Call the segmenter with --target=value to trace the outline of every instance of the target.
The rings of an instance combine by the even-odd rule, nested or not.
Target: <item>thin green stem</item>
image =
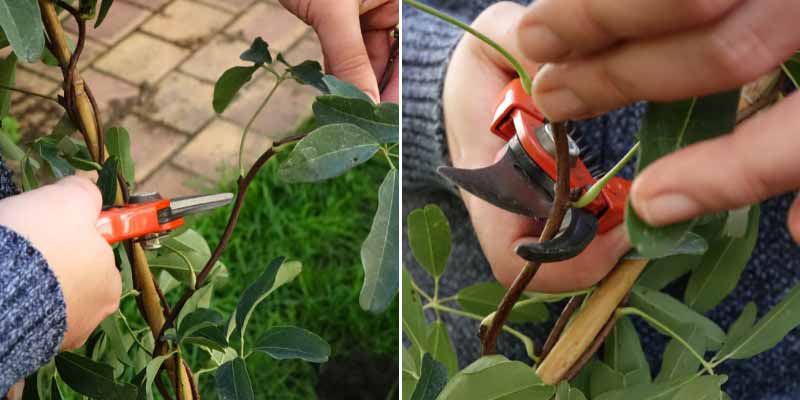
[[[781,64],[781,68],[783,71],[789,78],[798,90],[799,88],[800,90],[800,84],[799,84],[797,79],[792,73],[786,65],[787,64]]]
[[[442,20],[458,27],[473,35],[503,55],[517,72],[521,80],[524,89],[529,95],[531,92],[532,81],[531,77],[518,60],[514,57],[505,49],[497,43],[480,32],[455,18],[422,3],[416,0],[402,0],[407,4],[412,6],[424,12],[434,16]]]
[[[243,131],[239,149],[239,173],[241,177],[245,176],[244,163],[244,149],[247,135],[249,131],[256,119],[267,105],[279,87],[286,79],[288,72],[284,72],[283,74],[276,76],[276,80],[275,84],[246,125]]]
[[[535,293],[529,298],[516,302],[513,308],[516,309],[530,304],[539,303],[550,303],[559,301],[564,299],[592,293],[594,291],[594,287],[584,290],[554,294]]]
[[[618,310],[617,313],[624,316],[631,315],[635,315],[644,319],[648,322],[666,333],[685,347],[703,366],[706,371],[711,375],[715,375],[714,366],[703,358],[688,342],[675,332],[665,325],[650,315],[634,307],[626,307]]]
[[[138,338],[137,335],[131,327],[126,317],[121,311],[117,311],[117,313],[120,317],[122,319],[123,323],[130,334],[135,343],[142,349],[146,352],[150,352],[149,351]]]
[[[0,89],[8,90],[44,99],[60,104],[57,99],[49,96],[29,91],[10,86],[0,84]]]
[[[429,302],[433,301],[432,297],[420,288],[416,283],[412,281],[411,284],[412,284],[412,288],[416,291],[424,298]]]
[[[383,154],[390,166],[392,170],[396,170],[397,169],[394,163],[391,159],[391,158],[393,154],[391,154],[389,149],[385,146],[381,146],[380,148]]]
[[[539,363],[540,359],[535,355],[534,348],[534,344],[532,339],[519,331],[505,325],[501,329],[516,337],[524,343],[528,355],[534,362]],[[439,311],[441,311],[479,321],[485,319],[479,315],[456,309],[435,303],[430,303],[424,306],[425,309],[430,308]]]
[[[599,180],[577,201],[571,207],[578,208],[582,208],[587,206],[595,200],[600,195],[602,190],[609,181],[618,174],[625,165],[637,154],[640,147],[640,142],[636,142],[622,159],[607,173]]]
[[[437,276],[435,277],[434,278],[434,295],[433,297],[432,304],[439,304],[439,277]],[[441,321],[441,317],[440,313],[438,309],[434,308],[434,310],[436,317],[437,321]]]
[[[438,299],[438,303],[441,304],[456,301],[457,301],[458,296],[456,295],[451,296]]]

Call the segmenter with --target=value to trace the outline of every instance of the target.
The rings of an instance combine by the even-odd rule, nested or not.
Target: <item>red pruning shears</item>
[[[97,229],[109,244],[131,239],[142,242],[144,249],[156,249],[160,247],[159,238],[183,225],[185,216],[214,209],[229,204],[233,198],[233,194],[225,193],[169,199],[162,198],[160,194],[153,192],[142,194],[132,195],[127,205],[111,207],[102,211],[97,222]]]
[[[440,166],[439,173],[463,189],[492,204],[509,211],[534,218],[547,218],[552,205],[557,171],[554,140],[551,126],[517,79],[509,84],[502,92],[495,110],[491,131],[507,142],[505,153],[496,163],[488,167],[471,170]],[[569,259],[580,253],[598,233],[605,233],[620,224],[624,218],[625,205],[631,182],[621,178],[613,178],[604,188],[600,196],[584,209],[570,209],[568,225],[559,236],[545,243],[528,243],[517,246],[516,253],[528,261],[553,262]],[[596,181],[580,157],[580,149],[570,136],[569,141],[570,169],[570,188],[572,192],[583,193]]]

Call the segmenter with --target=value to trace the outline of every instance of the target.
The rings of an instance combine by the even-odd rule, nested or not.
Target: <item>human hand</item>
[[[800,29],[796,23],[800,10],[800,1],[752,0],[687,1],[538,0],[526,12],[517,37],[524,54],[538,62],[552,63],[537,73],[533,88],[534,97],[545,114],[555,119],[580,118],[597,114],[639,100],[667,101],[719,92],[745,84],[775,68],[800,48]],[[632,205],[643,219],[654,225],[665,225],[706,213],[744,206],[800,187],[800,143],[795,132],[800,125],[800,98],[795,93],[771,109],[761,113],[737,128],[733,134],[696,144],[661,159],[649,166],[635,181],[631,191]],[[788,217],[791,234],[800,243],[800,203],[795,202]]]
[[[62,344],[63,351],[80,347],[99,324],[109,315],[117,310],[121,293],[121,277],[115,266],[112,249],[95,228],[102,202],[100,192],[92,182],[85,178],[68,177],[56,183],[0,201],[0,224],[13,230],[25,237],[41,252],[59,282],[66,305],[67,319],[67,328]]]
[[[516,76],[515,72],[498,53],[470,35],[465,35],[453,54],[445,81],[443,99],[448,145],[453,165],[460,168],[477,168],[492,165],[504,145],[503,141],[490,133],[489,128],[497,95]],[[526,262],[513,251],[518,244],[536,240],[537,225],[529,218],[500,209],[462,190],[462,197],[469,212],[480,243],[497,279],[506,286],[510,285]],[[584,252],[574,259],[563,262],[543,265],[528,289],[549,292],[563,292],[591,286],[603,278],[630,247],[624,228],[620,227],[595,239]],[[514,3],[497,3],[478,17],[472,25],[500,44],[520,60],[527,71],[535,72],[538,65],[523,58],[515,32],[524,8]]]
[[[327,72],[355,85],[376,101],[397,102],[399,95],[399,56],[394,64],[391,78],[381,94],[379,87],[392,51],[393,40],[390,35],[399,22],[398,0],[279,0],[284,7],[303,21],[314,28],[320,40],[325,60],[325,68]]]

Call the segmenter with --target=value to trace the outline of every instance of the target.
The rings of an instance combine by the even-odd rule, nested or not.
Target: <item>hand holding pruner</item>
[[[551,126],[522,87],[518,78],[509,84],[502,92],[495,110],[491,132],[507,142],[504,155],[493,165],[478,169],[462,169],[450,167],[439,167],[439,173],[463,189],[488,202],[503,209],[533,218],[546,218],[553,204],[555,184],[557,177],[554,140]],[[572,258],[585,249],[598,233],[605,233],[620,224],[624,218],[625,205],[631,182],[621,178],[613,178],[603,189],[600,196],[583,209],[571,209],[567,216],[566,226],[559,235],[552,240],[542,243],[535,242],[518,245],[516,254],[529,261],[544,262],[557,262]],[[570,191],[582,194],[597,181],[580,158],[580,149],[570,136],[569,140],[570,174]]]

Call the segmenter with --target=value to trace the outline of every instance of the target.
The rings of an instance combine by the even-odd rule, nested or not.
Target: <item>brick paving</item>
[[[289,61],[297,62],[307,59],[323,59],[314,32],[272,0],[116,0],[104,24],[96,31],[90,27],[86,47],[79,67],[96,97],[105,126],[124,126],[131,134],[133,157],[136,163],[137,191],[157,190],[168,196],[180,196],[209,190],[218,180],[231,178],[235,170],[241,131],[271,85],[272,77],[259,73],[224,114],[216,115],[212,108],[213,84],[223,71],[235,65],[243,65],[238,56],[257,35],[269,42],[273,53],[282,52]],[[312,89],[289,83],[279,89],[265,113],[256,119],[246,145],[245,160],[249,164],[275,139],[284,136],[310,115],[310,106],[316,91]],[[12,114],[19,119],[23,134],[47,134],[63,114],[60,107],[46,100],[16,93],[12,97]],[[60,70],[40,64],[22,64],[17,75],[18,87],[55,97],[60,91]],[[74,35],[77,26],[65,19],[65,28]]]

